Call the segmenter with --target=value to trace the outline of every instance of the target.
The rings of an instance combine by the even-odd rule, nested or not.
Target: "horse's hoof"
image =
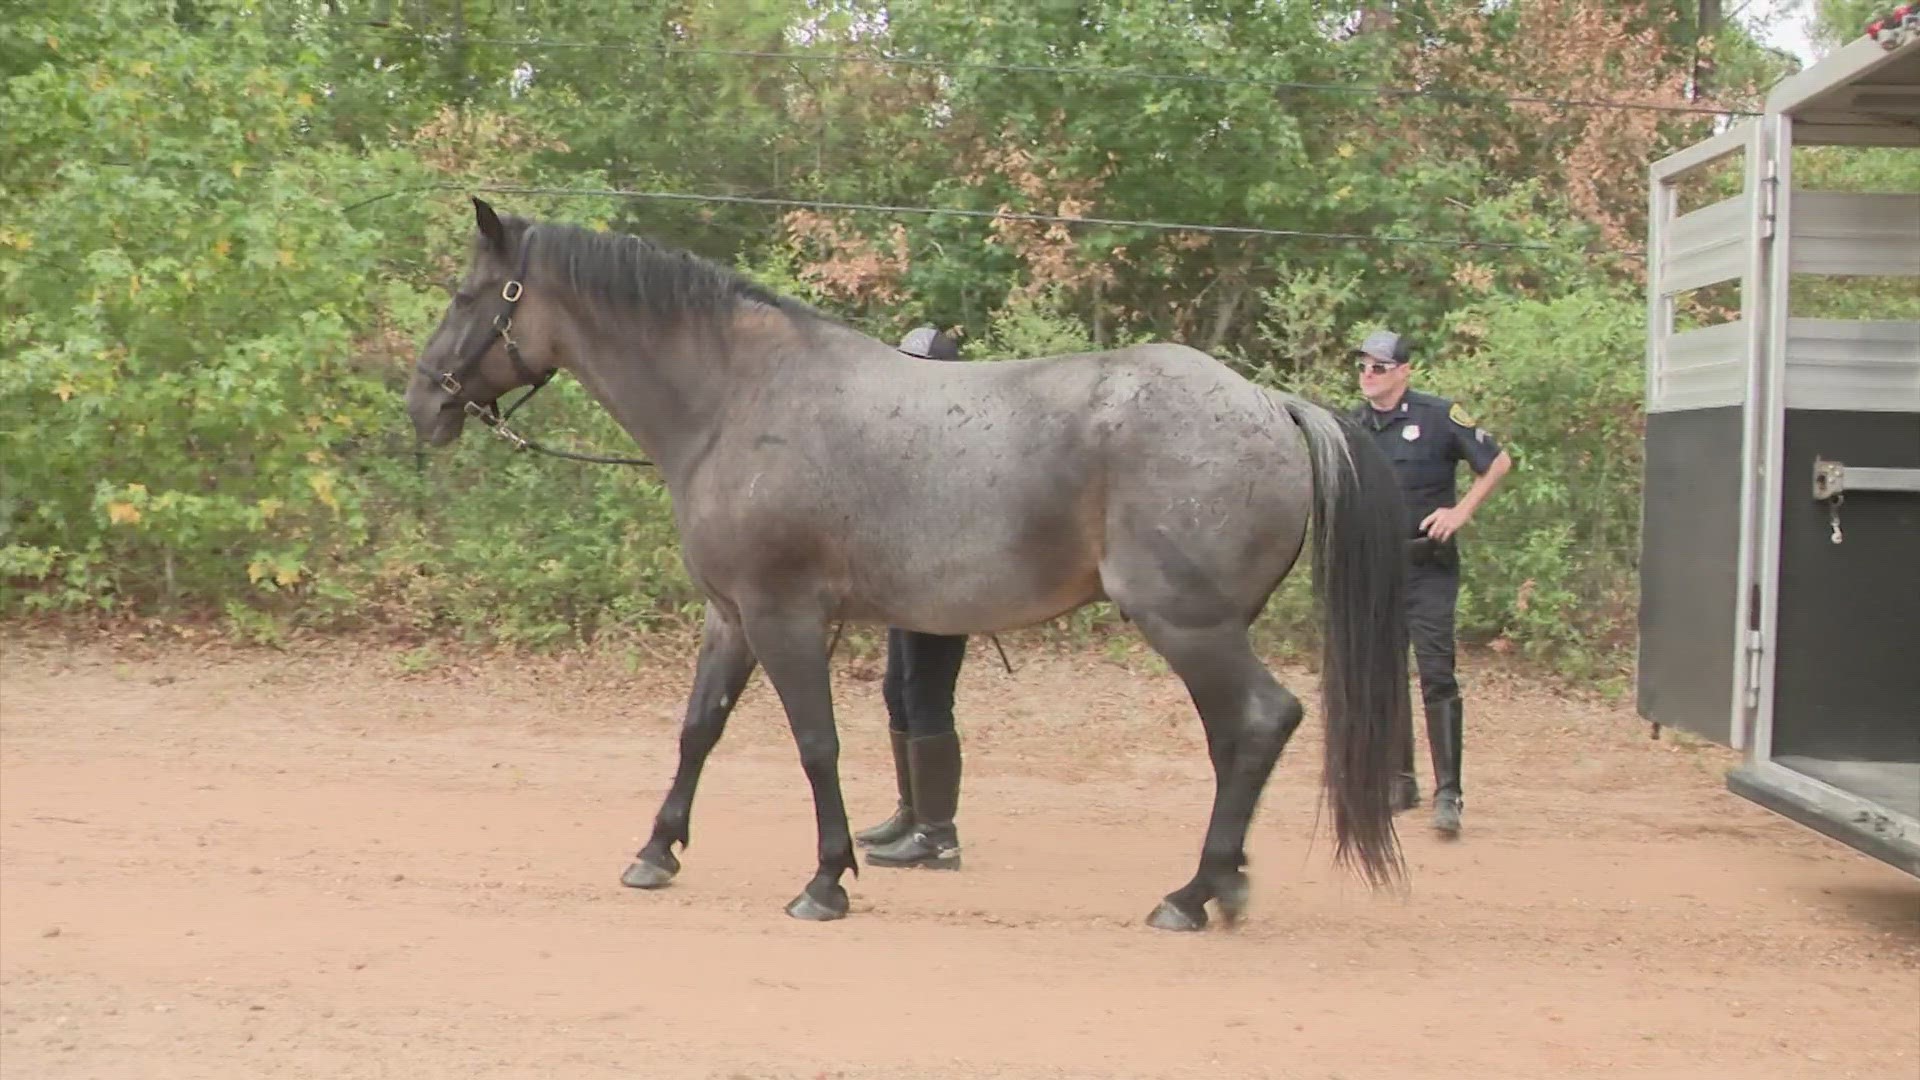
[[[1171,900],[1163,900],[1148,917],[1146,921],[1149,926],[1157,929],[1177,931],[1198,931],[1204,929],[1209,919],[1203,909],[1189,911],[1176,904]]]
[[[642,860],[635,860],[626,870],[620,879],[624,886],[642,889],[656,889],[664,887],[673,880],[677,873],[678,867],[664,867]]]
[[[833,893],[824,901],[816,897],[809,891],[804,891],[786,906],[785,911],[789,916],[803,921],[824,922],[846,918],[849,908],[848,896],[844,888],[835,885]]]

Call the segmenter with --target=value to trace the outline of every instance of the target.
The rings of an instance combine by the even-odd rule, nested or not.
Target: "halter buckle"
[[[522,283],[517,280],[508,280],[503,286],[501,295],[508,303],[516,303],[520,298],[523,291]]]
[[[462,391],[462,386],[450,370],[439,375],[439,385],[450,395],[458,396]]]

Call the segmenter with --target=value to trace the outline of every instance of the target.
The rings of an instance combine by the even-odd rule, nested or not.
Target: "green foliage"
[[[373,623],[543,647],[688,622],[698,604],[679,557],[668,498],[649,472],[517,456],[481,431],[431,455],[416,452],[398,397],[463,259],[472,214],[460,186],[481,183],[747,193],[1180,222],[1242,223],[1356,235],[1475,236],[1517,249],[1356,243],[928,216],[792,215],[761,207],[533,194],[495,199],[516,212],[642,232],[720,259],[890,341],[921,320],[959,326],[978,361],[1176,339],[1208,349],[1255,378],[1343,406],[1356,402],[1346,349],[1367,326],[1389,324],[1422,342],[1420,385],[1461,398],[1513,451],[1519,467],[1470,527],[1462,632],[1543,655],[1587,657],[1628,626],[1637,484],[1640,307],[1634,265],[1588,253],[1640,213],[1639,196],[1603,205],[1611,186],[1572,198],[1563,180],[1698,133],[1696,120],[1640,126],[1446,101],[1284,91],[1272,83],[1449,82],[1537,91],[1572,70],[1608,86],[1673,86],[1694,45],[1684,18],[1644,57],[1613,37],[1597,55],[1527,48],[1518,4],[1488,17],[1489,51],[1460,28],[1486,5],[1408,4],[1396,29],[1356,33],[1313,5],[1103,0],[1085,3],[761,0],[539,0],[463,6],[395,0],[391,28],[364,25],[364,4],[17,0],[0,13],[0,443],[0,610],[217,615],[247,639],[273,643],[292,628]],[[630,441],[573,381],[560,379],[521,415],[544,442],[622,452]],[[1797,169],[1828,183],[1912,190],[1912,157],[1814,155]],[[1263,625],[1277,646],[1300,642],[1308,608],[1304,573],[1276,596]],[[1773,63],[1731,26],[1714,38],[1719,78],[1729,86]],[[964,67],[764,60],[768,51],[965,61]],[[1819,302],[1855,311],[1906,302],[1870,285]],[[1045,67],[1185,71],[1202,79],[1113,79]],[[621,43],[605,50],[512,45],[517,38]],[[1084,635],[1113,625],[1104,607],[1070,621]],[[1573,4],[1605,30],[1611,7]],[[1572,143],[1589,155],[1555,174]],[[1629,5],[1657,23],[1662,4]]]

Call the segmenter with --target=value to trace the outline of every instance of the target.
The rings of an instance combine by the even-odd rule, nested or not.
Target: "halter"
[[[514,431],[507,423],[509,417],[552,380],[558,369],[535,373],[526,362],[511,332],[513,312],[524,293],[523,285],[533,240],[530,231],[526,236],[516,273],[502,285],[500,296],[507,306],[492,319],[492,330],[503,344],[516,375],[529,384],[527,390],[503,413],[497,408],[497,401],[482,404],[474,400],[465,401],[464,410],[518,450],[530,449],[553,456],[592,463],[635,465],[652,465],[647,459],[580,454],[546,447]],[[493,336],[483,336],[461,357],[455,368],[435,373],[421,362],[416,369],[433,379],[443,391],[457,400],[463,392],[463,383],[471,378],[495,342]]]

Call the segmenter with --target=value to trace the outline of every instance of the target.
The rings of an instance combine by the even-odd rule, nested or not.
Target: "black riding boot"
[[[1461,775],[1463,740],[1463,701],[1456,696],[1427,706],[1426,713],[1429,739],[1435,776],[1435,789],[1433,823],[1435,829],[1446,834],[1457,834],[1461,827],[1462,794]]]
[[[1414,761],[1414,738],[1410,730],[1402,752],[1402,762],[1399,774],[1395,777],[1391,794],[1392,808],[1396,813],[1419,806],[1420,796]]]
[[[914,827],[897,841],[870,849],[866,861],[873,866],[960,869],[960,851],[954,819],[958,803],[961,772],[960,744],[956,733],[948,733],[911,739],[908,743]]]
[[[905,732],[888,729],[895,768],[899,802],[893,815],[880,824],[855,834],[855,841],[864,846],[891,844],[907,836],[911,831],[914,824],[912,775],[909,761],[908,738]]]

